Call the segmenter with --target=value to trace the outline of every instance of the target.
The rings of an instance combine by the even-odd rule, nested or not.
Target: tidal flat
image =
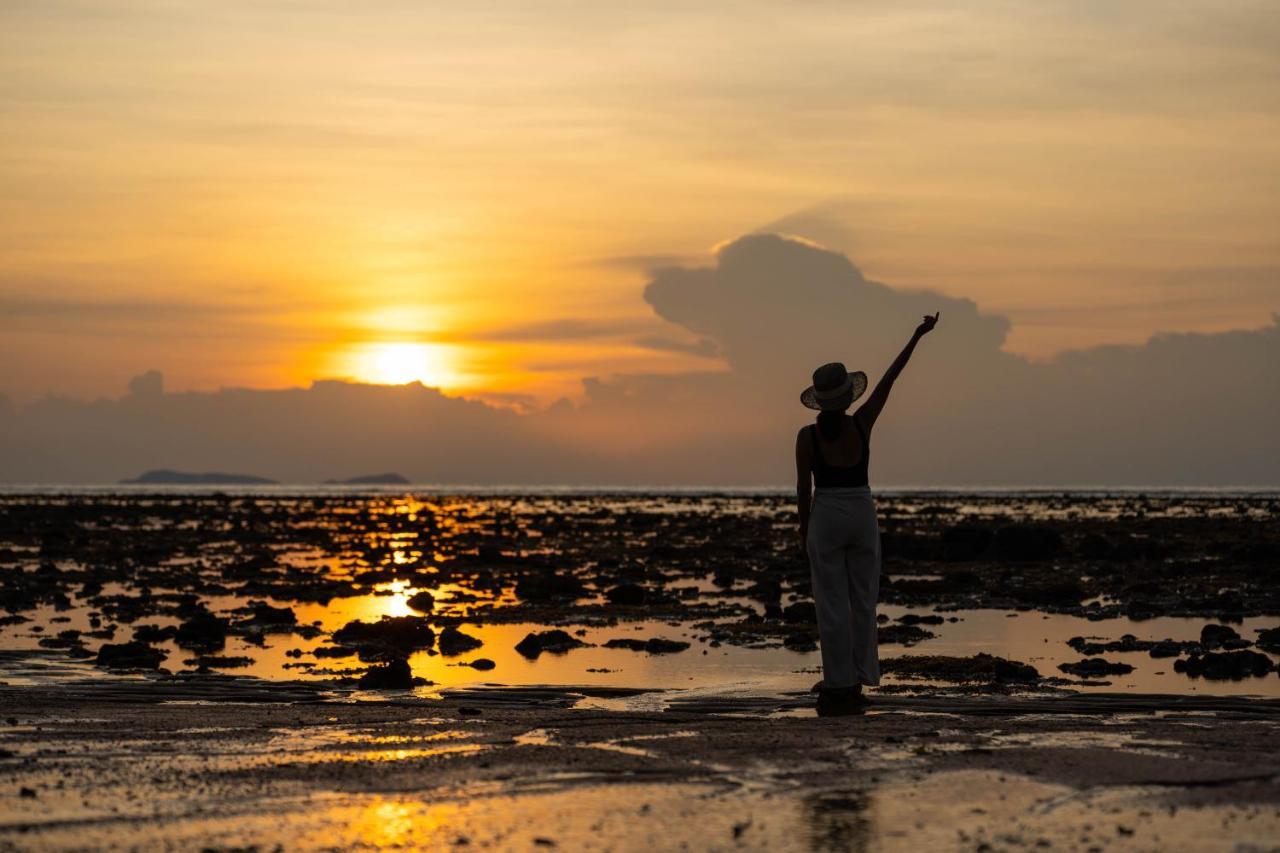
[[[807,572],[787,495],[742,492],[475,494],[390,491],[248,489],[236,491],[53,491],[0,494],[0,766],[0,849],[488,847],[591,849],[991,849],[1043,846],[1089,849],[1273,849],[1280,841],[1280,496],[1264,493],[888,493],[878,498],[884,556],[880,641],[886,676],[862,715],[819,720],[809,690],[820,674]]]

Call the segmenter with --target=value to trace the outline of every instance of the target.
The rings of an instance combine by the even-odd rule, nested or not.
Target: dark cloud
[[[871,470],[878,485],[1272,485],[1280,483],[1280,398],[1275,392],[1275,365],[1280,364],[1280,318],[1259,329],[1210,334],[1160,334],[1143,345],[1097,347],[1034,364],[1001,349],[1010,325],[1004,317],[983,314],[972,302],[925,291],[900,291],[866,278],[845,256],[803,241],[757,233],[719,247],[710,266],[671,267],[653,272],[643,296],[658,316],[680,330],[661,339],[711,341],[724,367],[700,372],[587,378],[582,401],[525,414],[444,395],[417,385],[390,387],[321,382],[306,389],[171,394],[150,376],[119,399],[92,403],[48,399],[17,410],[0,408],[0,476],[10,482],[102,482],[157,467],[239,471],[310,483],[341,472],[396,470],[417,481],[442,483],[781,484],[789,481],[794,431],[811,417],[796,399],[814,366],[833,359],[868,371],[874,383],[924,313],[940,309],[943,319],[906,369],[876,430]],[[526,329],[548,335],[605,334],[591,325],[554,324]]]

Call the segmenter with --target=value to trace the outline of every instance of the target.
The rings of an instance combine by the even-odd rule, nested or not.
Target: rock
[[[1163,640],[1153,644],[1149,650],[1149,655],[1153,658],[1167,658],[1180,656],[1186,649],[1187,644],[1171,640]]]
[[[1029,583],[1022,589],[1019,597],[1023,600],[1040,606],[1059,607],[1073,607],[1089,596],[1079,581],[1068,579],[1038,583]]]
[[[1249,677],[1264,677],[1276,667],[1266,655],[1253,651],[1230,651],[1228,652],[1208,652],[1175,661],[1174,666],[1175,671],[1182,672],[1192,677],[1201,677],[1212,680],[1237,680]]]
[[[247,629],[255,629],[268,633],[288,633],[297,623],[297,616],[290,607],[275,607],[265,602],[251,600],[242,611],[248,614],[247,618],[236,623],[235,627],[240,630]]]
[[[430,612],[434,609],[435,603],[434,596],[426,590],[422,590],[411,596],[406,602],[407,606],[416,611],[424,613]]]
[[[319,647],[313,650],[313,655],[318,658],[341,658],[353,656],[357,654],[359,650],[355,647],[343,646],[328,646],[326,647]]]
[[[1207,624],[1202,629],[1200,636],[1200,643],[1205,649],[1230,648],[1240,648],[1241,637],[1235,630],[1228,626],[1219,624]]]
[[[224,646],[230,622],[207,611],[200,611],[184,622],[178,628],[174,638],[177,645],[183,648],[198,650],[217,650]]]
[[[571,601],[584,596],[587,590],[582,582],[571,576],[553,573],[524,576],[517,581],[514,591],[517,597],[524,601],[541,602],[556,600]]]
[[[1056,529],[1038,525],[1010,525],[998,529],[995,534],[993,544],[994,555],[997,560],[1015,562],[1033,562],[1047,560],[1056,555],[1062,548],[1062,536]]]
[[[792,651],[801,652],[811,652],[818,648],[817,643],[812,634],[804,631],[797,631],[788,635],[783,642],[784,647]]]
[[[408,661],[402,658],[398,658],[381,665],[371,666],[359,679],[358,686],[362,689],[383,690],[411,689],[415,682]]]
[[[906,677],[956,682],[1034,683],[1041,679],[1038,671],[1031,665],[981,653],[967,658],[934,655],[924,656],[904,656],[883,660],[880,665],[883,671]]]
[[[906,646],[910,646],[925,640],[937,637],[933,632],[915,625],[903,624],[883,625],[878,628],[878,642],[885,645],[900,644]]]
[[[466,634],[452,626],[447,626],[441,632],[437,642],[440,653],[445,656],[457,656],[481,647],[484,643],[477,638]]]
[[[478,658],[467,664],[478,671],[489,671],[495,669],[496,665],[493,660],[486,658]]]
[[[1268,651],[1274,654],[1280,654],[1280,627],[1276,627],[1265,629],[1259,629],[1256,644],[1258,648]]]
[[[228,656],[214,655],[212,656],[202,656],[184,661],[189,665],[195,666],[198,670],[245,668],[254,664],[253,659],[245,656]]]
[[[994,539],[994,533],[991,529],[969,525],[958,525],[946,529],[941,536],[941,556],[943,560],[952,562],[976,560],[984,554]]]
[[[902,616],[896,621],[903,625],[919,625],[923,624],[932,625],[940,625],[944,623],[944,618],[936,614],[930,614],[922,615],[909,613]]]
[[[515,646],[516,651],[527,658],[536,659],[543,652],[561,654],[575,648],[587,645],[559,628],[545,631],[529,633],[520,643]]]
[[[132,641],[121,644],[105,644],[99,648],[95,663],[99,666],[118,669],[157,669],[166,656],[165,652],[138,641]]]
[[[163,628],[148,624],[135,627],[132,633],[133,639],[141,643],[152,644],[171,639],[176,635],[178,629],[174,626],[168,626]]]
[[[783,618],[787,623],[796,624],[816,624],[816,607],[813,601],[799,601],[785,607],[782,612]]]
[[[1093,637],[1073,637],[1066,643],[1079,653],[1090,656],[1095,656],[1107,653],[1148,651],[1157,644],[1152,641],[1138,640],[1134,635],[1126,634],[1116,641],[1103,641],[1099,638]]]
[[[643,604],[648,596],[647,590],[639,585],[628,583],[624,583],[609,589],[606,593],[606,598],[613,604],[628,606],[634,606]]]
[[[435,640],[435,633],[425,618],[417,616],[383,617],[379,622],[351,621],[333,634],[332,641],[340,646],[354,646],[363,651],[377,654],[388,651],[401,653],[385,655],[388,660],[406,656],[410,652],[431,647]]]
[[[1093,677],[1109,675],[1119,675],[1131,673],[1135,667],[1127,664],[1111,662],[1101,658],[1088,658],[1077,662],[1060,664],[1059,670],[1081,677]]]
[[[652,638],[645,640],[626,638],[616,638],[608,641],[603,645],[607,648],[624,648],[629,650],[651,654],[661,654],[676,653],[690,648],[690,643],[659,638]]]

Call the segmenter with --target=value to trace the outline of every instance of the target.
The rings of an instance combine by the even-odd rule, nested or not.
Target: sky
[[[654,301],[665,271],[715,268],[722,249],[752,234],[783,234],[847,259],[864,279],[970,306],[1003,330],[981,358],[1051,371],[1116,352],[1149,353],[1158,340],[1224,341],[1251,330],[1270,342],[1280,288],[1280,15],[1263,2],[784,2],[683,3],[493,2],[78,2],[9,0],[0,7],[0,392],[11,415],[48,401],[126,400],[131,377],[160,370],[166,394],[306,389],[318,380],[389,384],[418,380],[442,394],[524,414],[523,432],[548,433],[580,450],[604,390],[741,379],[728,339]],[[888,330],[850,323],[849,334],[870,358],[891,357]],[[788,263],[773,258],[779,294],[797,286]],[[549,427],[566,405],[578,413],[572,424]],[[1259,380],[1274,393],[1274,369]]]

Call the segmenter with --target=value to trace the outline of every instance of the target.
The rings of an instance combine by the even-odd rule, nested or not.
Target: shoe
[[[819,688],[816,709],[819,717],[857,715],[863,713],[865,709],[865,701],[862,695],[861,684],[854,687],[842,688]]]

